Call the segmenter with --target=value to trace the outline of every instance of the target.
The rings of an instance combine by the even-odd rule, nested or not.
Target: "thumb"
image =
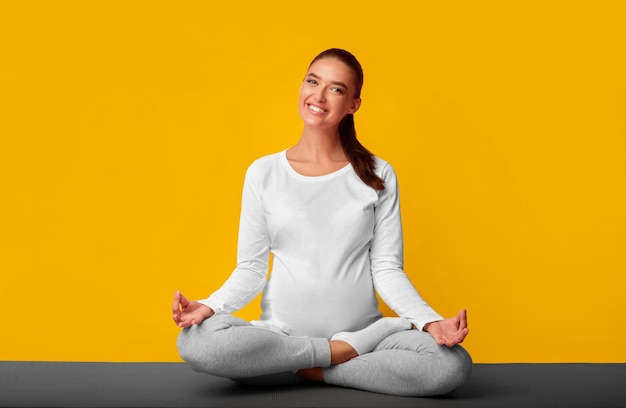
[[[185,308],[189,305],[189,301],[182,293],[178,292],[180,296],[179,302],[180,300],[180,305],[184,308]]]

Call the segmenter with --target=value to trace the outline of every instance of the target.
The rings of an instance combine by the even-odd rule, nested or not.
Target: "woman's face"
[[[349,66],[335,58],[325,58],[316,61],[311,65],[300,88],[299,107],[299,113],[306,126],[312,126],[324,128],[337,128],[342,119],[348,114],[356,113],[361,103],[361,99],[355,97],[357,91],[356,86],[355,75]]]

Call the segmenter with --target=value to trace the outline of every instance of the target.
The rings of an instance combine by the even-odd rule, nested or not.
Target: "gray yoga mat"
[[[67,363],[45,362],[0,362],[0,407],[238,407],[425,407],[478,408],[555,407],[574,408],[579,407],[626,408],[626,364],[475,364],[470,383],[446,396],[433,398],[408,398],[391,396],[313,383],[286,387],[257,387],[243,386],[229,380],[193,372],[189,367],[181,363]]]

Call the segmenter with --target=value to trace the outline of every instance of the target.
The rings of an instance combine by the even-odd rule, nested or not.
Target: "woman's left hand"
[[[428,323],[423,327],[423,330],[429,333],[439,345],[445,345],[450,347],[463,342],[469,331],[467,327],[467,314],[466,310],[461,310],[455,317],[446,319],[439,321]]]

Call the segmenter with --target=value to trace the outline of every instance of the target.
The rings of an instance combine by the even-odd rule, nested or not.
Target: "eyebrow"
[[[341,86],[346,89],[350,89],[342,82],[338,81],[331,81],[331,83],[337,85]],[[322,78],[314,73],[310,72],[306,75],[309,76],[310,76],[316,79],[320,79]]]

